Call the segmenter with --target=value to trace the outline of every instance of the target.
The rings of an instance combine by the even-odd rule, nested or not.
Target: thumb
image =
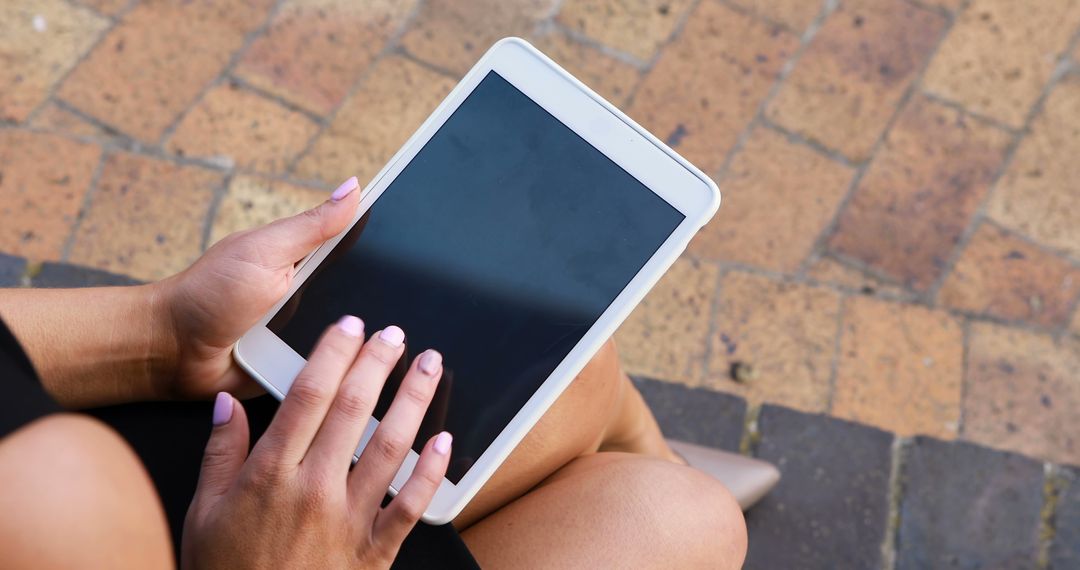
[[[343,183],[332,193],[330,198],[318,206],[290,217],[280,219],[249,233],[245,238],[257,240],[263,246],[259,250],[267,252],[278,258],[273,260],[276,264],[290,265],[300,260],[321,244],[344,230],[352,220],[358,206],[361,193],[356,191],[359,187],[357,177],[351,177]]]
[[[215,500],[226,492],[236,478],[248,454],[249,446],[249,429],[245,410],[236,399],[226,392],[221,392],[217,395],[213,412],[213,420],[214,426],[205,450],[197,489],[194,502],[199,503]]]

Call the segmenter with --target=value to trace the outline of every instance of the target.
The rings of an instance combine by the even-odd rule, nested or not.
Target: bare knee
[[[24,427],[0,441],[0,509],[21,515],[0,520],[0,567],[167,567],[172,565],[172,554],[166,522],[153,486],[134,453],[117,434],[101,423],[84,416],[64,414],[46,417]]]

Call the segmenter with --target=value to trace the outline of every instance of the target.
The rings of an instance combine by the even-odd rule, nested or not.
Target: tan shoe
[[[694,444],[668,439],[667,443],[674,452],[684,458],[689,465],[710,475],[722,482],[734,496],[743,510],[747,510],[769,492],[779,482],[781,474],[778,469],[770,463],[757,459]]]

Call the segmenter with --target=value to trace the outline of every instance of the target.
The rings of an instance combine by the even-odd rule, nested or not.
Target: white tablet
[[[454,434],[454,446],[448,472],[423,520],[440,525],[453,519],[684,249],[692,236],[716,211],[721,196],[709,178],[522,39],[507,38],[492,47],[368,185],[352,228],[324,244],[303,263],[289,292],[234,348],[235,359],[272,394],[282,399],[323,329],[344,314],[358,315],[372,332],[394,323],[407,333],[406,363],[427,347],[444,355],[444,376],[416,441],[416,449],[442,429]],[[392,377],[356,452],[361,452],[397,387]],[[418,455],[411,451],[389,490],[394,494],[410,475]]]

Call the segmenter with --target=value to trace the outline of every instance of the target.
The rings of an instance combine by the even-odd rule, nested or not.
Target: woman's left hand
[[[324,242],[344,230],[352,220],[361,198],[356,177],[343,183],[327,201],[312,209],[258,228],[229,235],[211,247],[188,269],[152,286],[162,303],[167,336],[174,338],[175,373],[158,379],[156,388],[158,399],[208,399],[223,391],[242,397],[257,395],[261,391],[235,363],[230,354],[233,344],[285,295],[292,282],[295,264]]]

